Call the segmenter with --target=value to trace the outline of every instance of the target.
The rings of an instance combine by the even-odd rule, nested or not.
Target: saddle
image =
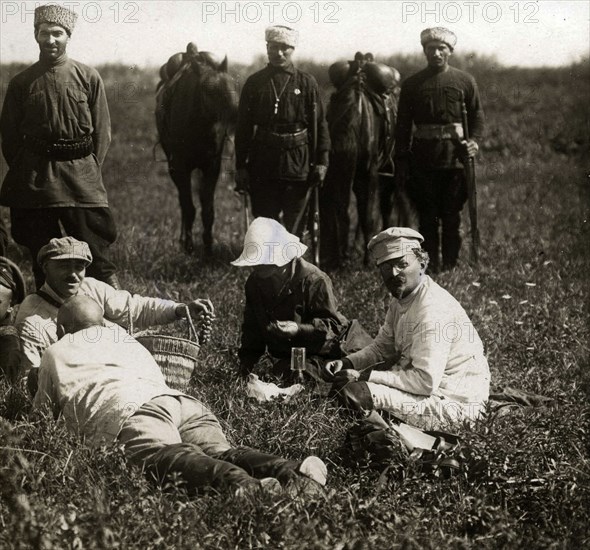
[[[169,57],[168,61],[161,66],[159,71],[160,81],[157,86],[156,92],[159,94],[163,88],[171,88],[181,75],[184,70],[190,67],[198,73],[199,73],[202,67],[208,67],[221,72],[227,72],[228,64],[227,56],[221,57],[213,52],[205,51],[199,51],[195,42],[189,42],[185,52],[178,52]]]
[[[373,55],[369,53],[364,54],[357,52],[352,61],[340,61],[331,65],[328,70],[330,81],[336,89],[336,94],[344,93],[345,89],[355,80],[360,81],[363,92],[369,101],[372,107],[382,122],[383,128],[379,145],[379,171],[393,171],[392,153],[394,144],[394,131],[396,120],[401,77],[399,72],[394,68],[388,65],[374,61]]]
[[[364,76],[369,87],[375,94],[387,94],[396,93],[396,88],[398,88],[401,78],[400,73],[394,68],[388,65],[374,61],[372,53],[363,54],[357,52],[353,61],[340,61],[331,65],[328,70],[330,80],[334,87],[338,90],[351,78],[360,73]]]

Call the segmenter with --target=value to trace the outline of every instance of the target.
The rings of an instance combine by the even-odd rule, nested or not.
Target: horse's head
[[[203,112],[209,115],[211,119],[215,120],[232,133],[237,119],[237,111],[239,98],[234,79],[227,73],[228,65],[227,55],[222,58],[210,52],[200,52],[191,58],[191,69],[198,77],[200,84],[198,88],[200,92],[195,99],[201,107]]]

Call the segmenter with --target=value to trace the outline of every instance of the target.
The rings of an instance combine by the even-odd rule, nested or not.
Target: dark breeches
[[[37,288],[43,284],[45,277],[41,267],[37,263],[37,255],[40,249],[53,238],[61,238],[64,233],[88,244],[93,257],[92,263],[87,269],[87,275],[106,282],[116,271],[116,265],[108,258],[107,249],[115,240],[117,235],[114,219],[108,207],[85,208],[75,207],[57,207],[55,208],[37,208],[33,209],[11,208],[11,229],[13,240],[29,249],[32,257],[33,271]]]
[[[458,258],[461,245],[460,227],[461,219],[460,214],[467,197],[466,185],[463,170],[443,170],[423,171],[415,168],[412,174],[409,191],[410,196],[417,208],[419,217],[419,231],[424,237],[423,247],[428,253],[430,257],[430,269],[435,272],[439,270],[439,251],[440,247],[439,226],[442,226],[442,269],[449,269],[455,266]]]

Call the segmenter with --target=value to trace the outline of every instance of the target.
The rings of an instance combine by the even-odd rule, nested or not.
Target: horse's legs
[[[393,202],[394,186],[393,177],[388,175],[379,175],[379,201],[382,224],[382,229],[390,228],[391,215],[393,208]]]
[[[353,187],[357,201],[358,220],[363,234],[365,247],[364,252],[364,266],[368,265],[369,261],[369,256],[367,246],[369,241],[377,232],[379,213],[379,209],[378,204],[379,194],[378,190],[379,182],[378,174],[376,168],[363,175],[358,175]]]
[[[194,247],[192,236],[192,229],[196,214],[196,210],[192,199],[191,178],[191,171],[181,171],[177,169],[170,169],[170,175],[177,188],[181,213],[181,231],[180,242],[185,252],[189,253],[193,251]]]
[[[322,265],[329,269],[338,267],[347,254],[350,228],[349,206],[353,178],[355,169],[356,159],[354,152],[349,154],[331,153],[330,164],[326,178],[320,193],[321,253]]]
[[[203,227],[203,235],[204,253],[209,256],[212,255],[212,244],[213,240],[212,233],[212,229],[215,215],[214,208],[214,198],[215,190],[220,171],[220,159],[203,170],[202,179],[199,188],[199,196],[201,207],[201,215]]]

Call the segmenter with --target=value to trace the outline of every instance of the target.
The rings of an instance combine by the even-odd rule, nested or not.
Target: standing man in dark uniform
[[[88,243],[94,258],[89,274],[118,288],[115,265],[107,258],[106,248],[116,239],[115,224],[108,206],[107,195],[102,179],[101,170],[111,139],[110,117],[103,83],[97,71],[67,57],[66,51],[78,14],[58,5],[45,5],[35,8],[34,23],[35,37],[40,49],[39,61],[14,77],[9,83],[0,118],[0,129],[3,153],[9,168],[0,193],[0,204],[10,207],[12,236],[16,242],[28,248],[32,256],[35,279],[38,289],[44,281],[44,274],[36,260],[38,252],[52,237],[62,237],[62,232]]]
[[[460,212],[467,198],[466,183],[463,168],[463,158],[475,156],[478,150],[477,140],[481,138],[484,128],[484,116],[476,83],[471,75],[452,67],[448,63],[456,43],[456,36],[447,28],[437,27],[424,30],[421,34],[421,43],[428,63],[427,67],[402,83],[395,136],[395,171],[400,185],[407,185],[409,195],[415,203],[419,216],[419,229],[424,238],[423,248],[429,253],[431,271],[439,271],[439,223],[442,223],[442,270],[452,269],[456,265],[461,245],[460,228]],[[463,136],[462,119],[462,100],[466,105],[470,140],[466,141]],[[416,127],[413,133],[412,124]]]
[[[241,193],[250,192],[254,217],[279,218],[279,214],[283,212],[283,224],[289,231],[300,233],[305,224],[293,228],[298,216],[305,206],[305,201],[310,185],[320,185],[326,175],[330,144],[328,131],[318,85],[314,77],[295,68],[291,59],[297,43],[298,32],[282,25],[266,28],[267,51],[269,62],[267,67],[249,77],[244,84],[240,99],[235,142],[236,158],[236,190]],[[314,101],[316,105],[317,135],[316,151],[317,161],[310,175],[310,169],[313,153],[311,149]]]

